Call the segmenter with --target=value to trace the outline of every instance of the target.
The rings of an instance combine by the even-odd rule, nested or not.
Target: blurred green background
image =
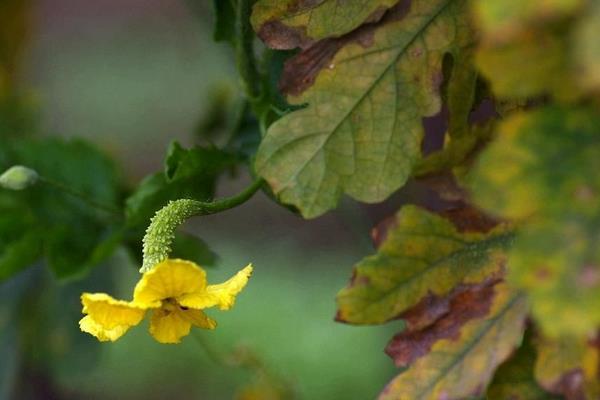
[[[334,322],[336,292],[349,281],[352,264],[373,251],[366,236],[371,223],[358,206],[347,202],[340,211],[306,222],[260,194],[241,207],[219,215],[194,219],[184,228],[204,239],[219,256],[217,265],[209,270],[209,281],[220,282],[251,261],[255,266],[254,276],[232,311],[210,313],[220,323],[216,331],[199,331],[176,346],[158,344],[149,335],[145,325],[133,329],[118,342],[101,344],[79,331],[77,323],[81,315],[79,296],[82,291],[104,291],[126,299],[138,278],[137,267],[123,250],[82,279],[58,283],[41,264],[0,285],[0,399],[230,399],[256,378],[254,372],[213,362],[201,342],[226,355],[242,347],[256,356],[268,371],[290,384],[299,399],[373,399],[395,372],[392,363],[383,352],[383,347],[400,324],[383,327],[354,327]],[[231,49],[212,41],[212,12],[209,2],[153,0],[101,0],[93,2],[70,0],[40,0],[33,2],[30,43],[20,85],[33,93],[41,114],[41,131],[69,137],[82,136],[94,142],[115,158],[131,183],[160,168],[167,144],[175,138],[186,144],[192,143],[194,127],[209,107],[215,88],[230,88],[234,94],[238,86]],[[236,192],[248,182],[245,176],[220,182],[219,193],[224,195]]]

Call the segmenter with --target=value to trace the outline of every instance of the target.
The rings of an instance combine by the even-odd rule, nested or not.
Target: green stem
[[[121,216],[120,211],[110,206],[97,202],[89,197],[84,193],[77,190],[61,182],[40,175],[38,178],[40,182],[44,183],[66,194],[81,200],[86,204],[101,211],[117,216]]]
[[[194,216],[207,215],[218,213],[235,207],[247,201],[259,190],[263,183],[263,179],[256,179],[248,188],[236,195],[211,202],[206,202],[190,199],[182,199],[170,202],[156,213],[146,231],[143,241],[143,264],[140,270],[141,273],[147,272],[155,265],[168,258],[171,251],[171,245],[175,235],[175,230],[186,220]]]
[[[237,68],[241,78],[244,91],[251,102],[253,103],[261,97],[260,82],[261,82],[260,75],[256,66],[256,60],[254,50],[254,32],[250,22],[250,17],[254,0],[238,0],[236,6],[236,45],[235,49]]]

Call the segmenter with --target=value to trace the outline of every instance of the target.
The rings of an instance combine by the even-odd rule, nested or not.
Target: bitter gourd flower
[[[252,272],[252,266],[248,265],[224,283],[213,285],[207,285],[205,271],[193,262],[177,259],[167,259],[145,273],[135,287],[132,301],[118,300],[104,293],[83,293],[81,297],[83,308],[82,312],[87,315],[79,321],[81,330],[94,336],[101,341],[115,341],[127,332],[132,327],[140,323],[145,315],[146,311],[152,310],[149,332],[159,343],[179,343],[181,338],[189,334],[192,326],[207,329],[214,329],[217,323],[201,310],[215,306],[222,310],[229,310],[234,304],[236,296],[245,286]]]

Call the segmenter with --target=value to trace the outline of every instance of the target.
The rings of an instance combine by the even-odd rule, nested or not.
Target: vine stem
[[[237,0],[236,9],[236,43],[235,50],[237,67],[241,78],[244,90],[251,103],[254,103],[261,95],[260,85],[261,79],[256,64],[256,59],[254,51],[254,32],[250,22],[250,17],[254,0]]]
[[[79,199],[88,205],[94,208],[107,213],[120,217],[121,215],[120,211],[110,206],[97,202],[89,197],[84,193],[73,188],[63,183],[41,175],[38,176],[38,181],[43,183],[60,191],[66,194]]]
[[[176,229],[186,220],[194,216],[208,215],[218,213],[235,207],[249,200],[260,188],[264,181],[260,178],[254,181],[251,185],[237,195],[210,202],[206,202],[190,199],[181,199],[170,202],[156,213],[146,231],[143,241],[143,264],[139,271],[142,273],[147,272],[155,265],[168,258],[171,251],[171,245],[174,239]]]

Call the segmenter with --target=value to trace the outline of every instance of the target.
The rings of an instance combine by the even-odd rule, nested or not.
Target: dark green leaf
[[[193,261],[204,267],[214,265],[217,259],[217,255],[209,247],[203,240],[193,235],[180,232],[178,232],[173,243],[171,258],[179,258]]]
[[[33,263],[40,257],[42,248],[42,240],[43,236],[41,231],[33,229],[0,249],[0,281],[1,281],[19,272]]]
[[[137,189],[126,201],[126,212],[128,225],[134,227],[145,227],[153,215],[169,201],[184,198],[203,200],[209,200],[214,194],[216,180],[223,171],[235,165],[237,159],[230,154],[215,148],[196,147],[191,149],[185,149],[175,142],[170,146],[165,163],[165,171],[156,173],[145,178],[140,184]]]

